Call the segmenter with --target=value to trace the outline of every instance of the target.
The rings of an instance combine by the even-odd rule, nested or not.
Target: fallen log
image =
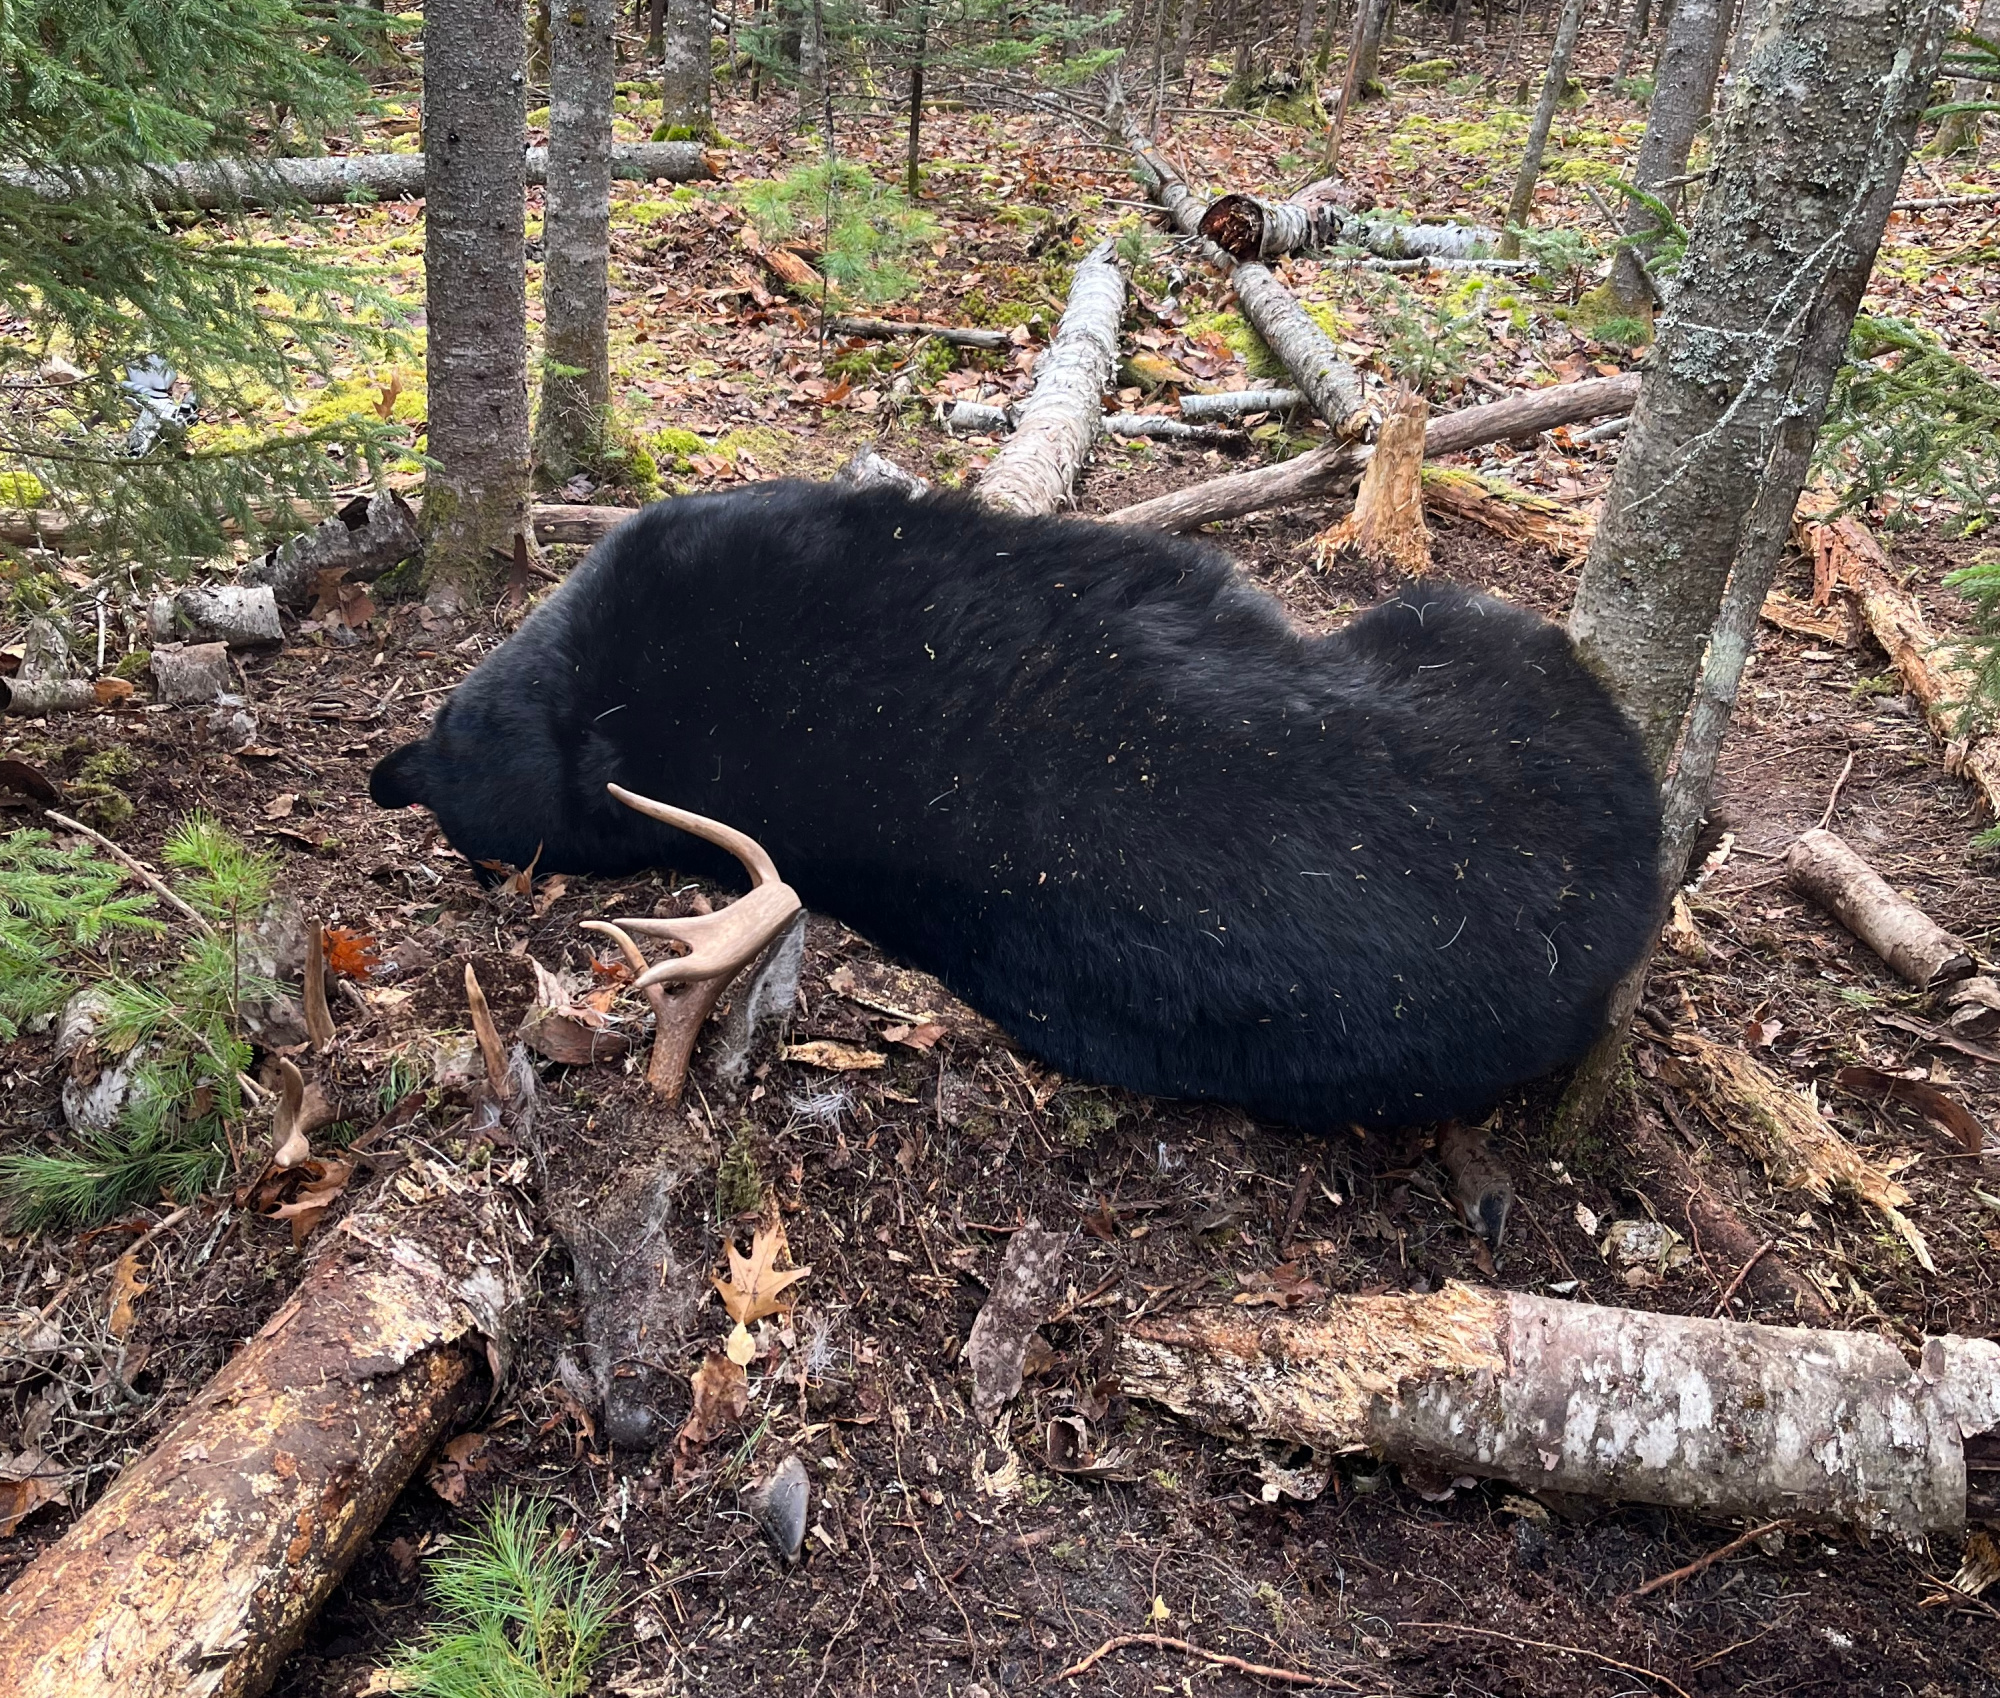
[[[1814,829],[1799,836],[1786,855],[1786,870],[1789,886],[1832,915],[1906,981],[1924,990],[1972,976],[1977,964],[1970,949],[1895,890],[1843,839],[1827,829]]]
[[[835,317],[828,322],[831,333],[858,338],[881,340],[905,336],[928,337],[954,345],[1000,352],[1012,345],[1012,334],[1008,329],[961,327],[922,322],[853,317]]]
[[[296,204],[337,204],[355,200],[420,196],[424,193],[425,157],[422,153],[362,154],[305,159],[223,160],[164,164],[129,174],[90,170],[59,171],[21,166],[0,167],[0,186],[28,190],[49,201],[63,203],[93,192],[143,193],[161,209],[232,210]],[[722,159],[695,142],[619,143],[612,147],[613,178],[681,182],[719,176]],[[547,148],[530,146],[525,153],[526,180],[531,186],[546,183]]]
[[[1093,250],[1076,268],[1067,305],[1051,341],[1035,363],[1032,390],[1016,412],[1016,429],[982,473],[974,493],[988,506],[1021,513],[1053,513],[1070,501],[1075,481],[1101,428],[1102,400],[1116,367],[1118,334],[1125,298],[1125,279],[1106,241]]]
[[[1581,561],[1587,554],[1595,524],[1590,515],[1552,499],[1525,491],[1503,481],[1458,468],[1424,467],[1422,475],[1422,491],[1425,508],[1442,516],[1477,525],[1517,543],[1545,548],[1559,559]]]
[[[1988,815],[2000,819],[2000,740],[1965,725],[1962,706],[1978,697],[1974,671],[1954,645],[1939,640],[1930,630],[1916,601],[1900,587],[1884,551],[1865,525],[1851,515],[1829,521],[1823,518],[1830,504],[1811,495],[1802,499],[1794,518],[1794,538],[1815,563],[1814,604],[1822,604],[1835,590],[1850,596],[1865,625],[1893,663],[1907,690],[1919,703],[1932,732],[1944,746],[1945,771],[1973,783]]]
[[[1279,464],[1232,474],[1122,508],[1106,516],[1109,521],[1183,531],[1279,505],[1341,491],[1364,467],[1371,450],[1346,444],[1330,444]],[[1558,385],[1432,418],[1425,429],[1424,451],[1427,458],[1460,451],[1486,443],[1535,434],[1558,425],[1631,409],[1639,390],[1640,374],[1630,373]]]
[[[1949,1336],[1929,1338],[1913,1371],[1892,1341],[1872,1334],[1783,1328],[1602,1307],[1452,1284],[1433,1296],[1341,1297],[1314,1314],[1218,1308],[1140,1321],[1120,1333],[1112,1366],[1125,1393],[1164,1404],[1211,1432],[1303,1443],[1324,1454],[1361,1450],[1435,1474],[1493,1477],[1530,1489],[1668,1505],[1706,1514],[1844,1524],[1908,1542],[1961,1530],[1968,1520],[1966,1439],[2000,1426],[2000,1343]]]
[[[1177,441],[1209,446],[1244,446],[1246,440],[1239,434],[1220,428],[1192,423],[1165,415],[1118,412],[1102,414],[1099,427],[1103,434],[1126,439],[1149,439]],[[941,423],[950,431],[998,435],[1014,430],[1019,410],[960,399],[941,411]]]
[[[14,1698],[158,1698],[196,1694],[254,1695],[265,1688],[402,1487],[447,1430],[479,1406],[517,1289],[498,1210],[486,1221],[455,1220],[449,1233],[417,1233],[409,1220],[378,1212],[348,1219],[293,1296],[197,1396],[149,1452],[129,1465],[103,1497],[0,1596],[0,1689]]]
[[[1299,251],[1343,245],[1360,247],[1385,260],[1481,261],[1493,256],[1501,236],[1496,229],[1446,224],[1410,224],[1366,216],[1341,203],[1338,186],[1323,178],[1281,203],[1235,192],[1218,198],[1200,217],[1198,233],[1238,261],[1275,259]],[[1505,262],[1510,269],[1528,269],[1531,262]]]
[[[1204,209],[1173,165],[1149,143],[1128,107],[1115,101],[1109,114],[1134,159],[1136,172],[1176,228],[1202,242],[1205,256],[1228,273],[1241,310],[1338,438],[1356,438],[1367,428],[1366,394],[1356,368],[1340,359],[1332,341],[1267,267],[1255,260],[1240,261],[1199,235]]]
[[[1265,412],[1293,412],[1307,404],[1306,399],[1298,390],[1285,388],[1263,389],[1203,394],[1187,393],[1180,397],[1179,405],[1182,416],[1195,421],[1223,418],[1238,418]]]

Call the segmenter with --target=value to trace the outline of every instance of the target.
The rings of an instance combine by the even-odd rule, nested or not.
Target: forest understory
[[[248,728],[138,695],[94,713],[0,719],[0,831],[37,824],[50,791],[147,864],[197,808],[275,858],[277,888],[353,945],[314,1080],[335,1109],[318,1196],[259,1185],[263,1146],[240,1148],[220,1188],[185,1208],[138,1207],[103,1225],[0,1233],[0,1461],[34,1448],[46,1490],[0,1495],[0,1587],[54,1540],[278,1309],[347,1215],[384,1196],[415,1213],[489,1207],[513,1222],[525,1298],[505,1382],[399,1498],[273,1688],[289,1698],[395,1691],[389,1658],[430,1620],[425,1563],[501,1492],[542,1499],[617,1584],[615,1631],[590,1690],[632,1698],[688,1693],[1262,1692],[1308,1686],[1362,1694],[1968,1694],[2000,1692],[2000,1608],[1951,1584],[1969,1553],[1779,1524],[1671,1586],[1639,1590],[1746,1531],[1662,1509],[1565,1500],[1339,1458],[1317,1498],[1268,1485],[1304,1460],[1229,1446],[1124,1393],[1107,1369],[1114,1328],[1167,1309],[1296,1305],[1325,1293],[1434,1292],[1450,1280],[1683,1315],[1803,1323],[1740,1256],[1720,1253],[1635,1143],[1669,1141],[1833,1318],[1914,1351],[1928,1335],[2000,1332],[2000,1040],[1945,1042],[1931,1003],[1786,883],[1785,853],[1800,833],[1826,824],[1982,958],[2000,955],[2000,888],[1975,801],[1872,639],[1762,628],[1720,769],[1717,861],[1655,964],[1626,1073],[1592,1134],[1558,1146],[1547,1127],[1559,1080],[1508,1101],[1492,1138],[1518,1196],[1497,1258],[1454,1213],[1428,1128],[1331,1138],[1059,1079],[837,922],[813,915],[787,1049],[765,1042],[741,1088],[719,1082],[705,1047],[675,1108],[647,1090],[642,1046],[595,1066],[535,1060],[534,1111],[476,1128],[469,964],[506,1039],[538,1005],[538,964],[633,1035],[641,1015],[584,919],[707,912],[711,891],[668,870],[625,880],[534,878],[485,893],[421,815],[374,808],[366,776],[524,616],[518,603],[454,619],[384,588],[289,624],[283,646],[236,655]],[[1178,390],[1265,382],[1217,272],[1159,235],[1120,151],[1045,115],[933,110],[912,289],[881,312],[949,325],[1027,327],[999,352],[820,334],[820,300],[746,219],[744,187],[822,158],[791,97],[717,85],[721,181],[613,187],[612,343],[617,413],[667,493],[832,472],[864,446],[937,483],[968,481],[997,439],[945,431],[935,408],[1019,400],[1084,250],[1122,229],[1134,273],[1118,405],[1171,414]],[[559,1226],[613,1194],[637,1152],[671,1149],[702,1175],[671,1220],[668,1258],[703,1274],[776,1216],[801,1279],[758,1332],[741,1419],[704,1426],[688,1387],[731,1330],[718,1300],[650,1364],[679,1397],[648,1447],[614,1448],[592,1411],[578,1346],[586,1306]],[[1639,369],[1646,327],[1590,334],[1558,317],[1594,279],[1383,273],[1305,257],[1280,268],[1371,382],[1411,382],[1439,413],[1556,382]],[[1429,24],[1385,53],[1387,93],[1348,116],[1346,181],[1412,218],[1499,220],[1527,108],[1475,84],[1510,48],[1474,37],[1447,49]],[[1785,1190],[1715,1132],[1677,1069],[1672,1033],[1745,1046],[1901,1183],[1936,1272],[1868,1205]],[[1863,311],[1921,323],[2000,381],[2000,203],[1896,213]],[[1057,1314],[999,1433],[976,1419],[959,1355],[1015,1230],[1074,1229]],[[1395,587],[1387,573],[1314,545],[1348,503],[1318,498],[1212,526],[1208,533],[1308,631],[1330,630]],[[1611,87],[1619,33],[1586,31],[1534,210],[1537,232],[1611,240],[1590,187],[1638,144],[1645,108]],[[1156,137],[1193,184],[1282,196],[1311,176],[1319,132],[1219,108],[1228,65],[1216,60]],[[1328,438],[1276,414],[1229,448],[1104,438],[1079,484],[1078,510],[1096,516]],[[1580,560],[1432,512],[1435,573],[1563,619]],[[1865,512],[1935,632],[1967,629],[1972,610],[1942,579],[1981,554],[1944,503]],[[1620,440],[1573,426],[1453,460],[1580,514],[1604,491]],[[51,1028],[0,1047],[0,1154],[61,1143],[66,1067]],[[419,207],[339,208],[295,238],[368,258],[383,285],[422,305]],[[786,1452],[810,1480],[802,1559],[776,1557],[747,1496]],[[841,157],[899,179],[902,119],[892,103],[837,119]],[[384,421],[421,422],[422,362],[335,374],[329,394],[376,393]],[[1856,1095],[1856,1068],[1930,1084],[1976,1123],[1973,1144],[1906,1100]],[[98,586],[87,555],[27,549],[5,570],[63,584],[82,623]],[[2000,188],[1984,160],[1913,166],[1903,193],[1959,197]],[[551,493],[579,505],[635,505],[648,478],[628,465]],[[407,139],[414,94],[387,84],[371,148]],[[1055,1417],[1080,1418],[1096,1463],[1050,1449]],[[659,103],[622,94],[619,139],[645,139]],[[188,938],[167,912],[138,959],[168,964]],[[101,671],[149,641],[112,613]],[[1794,551],[1778,587],[1810,603],[1813,562]],[[541,571],[558,578],[582,553],[558,544]],[[1448,55],[1447,81],[1397,75]]]

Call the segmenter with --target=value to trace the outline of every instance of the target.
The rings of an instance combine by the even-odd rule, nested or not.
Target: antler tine
[[[648,964],[643,953],[625,930],[613,923],[594,920],[580,922],[580,928],[609,936],[615,941],[626,964],[636,977],[647,970]]]
[[[742,863],[751,876],[753,887],[779,883],[778,871],[769,853],[753,838],[716,820],[641,796],[615,784],[608,784],[607,789],[614,798],[636,811],[726,849]]]

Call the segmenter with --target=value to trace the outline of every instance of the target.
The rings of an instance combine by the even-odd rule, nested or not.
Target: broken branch
[[[1799,836],[1786,856],[1786,875],[1792,888],[1835,917],[1901,977],[1923,990],[1972,976],[1977,964],[1968,947],[1925,915],[1913,902],[1896,892],[1869,863],[1834,832],[1816,828]]]

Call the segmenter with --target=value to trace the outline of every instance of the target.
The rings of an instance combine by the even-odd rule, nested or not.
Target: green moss
[[[138,758],[125,745],[113,745],[92,754],[82,762],[78,773],[83,781],[99,784],[112,784],[132,777],[141,768]]]
[[[1110,1131],[1117,1121],[1116,1111],[1109,1099],[1099,1092],[1081,1089],[1066,1089],[1057,1096],[1056,1104],[1061,1140],[1072,1147],[1082,1147],[1090,1144],[1099,1136]]]
[[[31,474],[23,471],[0,471],[0,507],[19,508],[32,508],[38,506],[46,494],[45,486]]]
[[[797,455],[800,447],[798,440],[782,430],[766,426],[752,426],[729,431],[715,441],[714,450],[732,461],[747,455],[760,462],[764,471],[774,473]]]
[[[1457,69],[1455,62],[1448,58],[1438,58],[1416,62],[1393,74],[1394,80],[1422,85],[1442,84],[1455,76]]]
[[[113,670],[113,676],[133,682],[142,681],[150,674],[151,650],[136,649],[122,658]]]
[[[660,125],[655,128],[650,138],[654,142],[709,142],[718,138],[712,128],[705,129],[698,126],[676,125]]]
[[[646,440],[644,447],[655,463],[656,474],[661,465],[681,474],[691,470],[691,456],[710,453],[710,444],[694,432],[670,426],[658,432]]]
[[[120,790],[109,783],[78,781],[67,787],[67,800],[74,811],[84,822],[103,832],[111,833],[129,821],[137,811],[131,799]]]
[[[737,1129],[718,1166],[716,1181],[717,1220],[725,1224],[741,1215],[755,1212],[763,1206],[764,1185],[747,1125]]]

